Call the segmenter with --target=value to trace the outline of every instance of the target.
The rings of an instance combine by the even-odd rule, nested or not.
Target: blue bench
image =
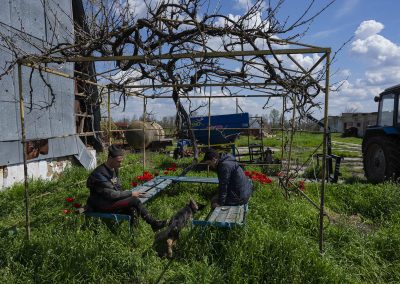
[[[165,189],[168,185],[172,183],[172,179],[166,179],[161,177],[157,177],[139,186],[135,187],[130,190],[134,191],[138,191],[144,193],[144,197],[139,198],[142,203],[145,203],[152,198],[158,193]],[[92,217],[104,219],[109,219],[113,220],[117,223],[124,221],[129,221],[129,230],[131,233],[131,216],[125,214],[107,213],[88,211],[82,213],[87,217]]]
[[[94,212],[90,211],[88,212],[84,212],[85,217],[92,217],[104,219],[111,219],[118,223],[122,221],[128,221],[128,226],[130,234],[131,232],[131,217],[130,215],[111,213],[106,213]]]
[[[142,203],[146,203],[149,200],[155,196],[160,192],[166,189],[173,181],[173,180],[166,177],[158,176],[158,177],[146,182],[139,186],[132,188],[132,191],[138,191],[144,194],[144,196],[140,198],[139,198]]]
[[[213,178],[199,177],[181,176],[183,177],[173,176],[161,176],[158,178],[162,179],[166,179],[170,180],[175,183],[180,183],[184,182],[189,183],[198,183],[213,184],[217,184],[219,183],[218,178]]]
[[[248,211],[248,204],[232,206],[222,206],[216,207],[206,219],[207,220],[192,220],[192,224],[196,226],[211,226],[223,228],[230,228],[244,225],[247,211]]]
[[[211,213],[206,220],[193,220],[192,224],[196,226],[212,226],[224,228],[231,228],[237,226],[241,226],[245,223],[245,219],[248,208],[248,204],[233,206],[224,206],[216,207]],[[189,177],[187,176],[180,177],[174,176],[163,176],[159,178],[169,179],[176,183],[181,183],[183,182],[190,183],[219,184],[218,178]]]

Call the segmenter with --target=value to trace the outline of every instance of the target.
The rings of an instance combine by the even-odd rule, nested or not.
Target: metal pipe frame
[[[29,215],[29,202],[26,151],[26,144],[24,118],[24,100],[22,92],[22,76],[21,65],[42,70],[52,74],[76,80],[79,79],[70,75],[54,70],[50,68],[36,65],[43,63],[87,62],[131,60],[140,63],[145,63],[149,60],[153,59],[162,60],[166,59],[203,58],[232,58],[238,56],[257,56],[280,55],[286,55],[305,73],[305,77],[309,77],[311,72],[299,66],[297,61],[292,58],[291,54],[309,54],[322,53],[325,55],[311,68],[314,69],[324,59],[326,59],[325,88],[323,90],[325,94],[324,117],[323,148],[323,154],[322,177],[321,186],[319,222],[319,249],[322,254],[324,250],[323,243],[323,219],[325,214],[324,209],[324,204],[326,176],[327,131],[328,127],[329,78],[330,74],[330,58],[331,48],[318,47],[278,40],[273,41],[289,44],[296,44],[307,48],[268,50],[245,51],[219,52],[200,52],[180,54],[161,54],[157,56],[119,56],[97,57],[54,57],[42,58],[33,56],[18,60],[18,75],[19,85],[20,107],[22,142],[24,149],[24,170],[25,194],[26,216],[26,229],[28,240],[30,236]],[[255,83],[210,83],[208,84],[156,85],[128,86],[118,86],[117,91],[128,88],[158,88],[175,87],[234,86],[240,87],[251,86],[258,86],[262,87],[275,84]],[[188,98],[210,98],[249,97],[270,97],[275,95],[236,95],[234,96],[188,96]],[[137,93],[131,94],[143,98],[144,109],[143,114],[143,120],[145,121],[146,102],[147,96],[141,95]],[[114,90],[115,86],[103,86],[88,80],[80,79],[80,81]],[[143,158],[143,171],[145,167],[145,149],[144,147]],[[283,97],[285,100],[285,95],[276,95],[276,97]],[[166,96],[157,96],[157,98],[169,98]],[[149,96],[149,98],[156,98],[156,96]],[[108,101],[108,106],[110,105],[110,101]],[[145,131],[144,125],[142,130]]]

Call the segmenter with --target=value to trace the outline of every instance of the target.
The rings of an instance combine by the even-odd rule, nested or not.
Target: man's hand
[[[212,203],[211,207],[213,208],[211,209],[216,209],[214,208],[221,206],[219,204],[215,202],[216,203]]]
[[[146,196],[145,195],[145,194],[141,192],[137,191],[132,191],[132,197],[138,197],[138,198]]]

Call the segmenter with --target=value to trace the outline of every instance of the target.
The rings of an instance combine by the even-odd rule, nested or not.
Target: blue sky
[[[376,111],[376,105],[373,101],[373,97],[391,85],[400,84],[400,31],[399,27],[400,23],[399,13],[400,9],[400,0],[337,0],[325,13],[315,20],[308,33],[302,41],[320,46],[326,46],[336,50],[351,37],[353,38],[338,55],[332,71],[339,71],[332,79],[333,81],[345,78],[339,75],[349,75],[346,83],[338,93],[333,93],[330,102],[330,114],[334,115],[339,114],[349,108],[354,108],[361,112]],[[288,13],[294,13],[303,7],[309,1],[301,0],[292,0],[288,6]],[[317,1],[320,5],[328,1]]]
[[[331,47],[334,52],[351,38],[351,40],[337,56],[331,70],[332,74],[331,81],[335,82],[343,80],[344,84],[339,91],[331,94],[329,111],[329,115],[338,115],[347,110],[352,109],[362,112],[376,111],[377,107],[372,98],[388,87],[400,83],[400,21],[399,13],[400,9],[400,0],[338,0],[312,23],[308,33],[299,41],[323,47]],[[279,13],[282,20],[288,17],[293,20],[301,14],[311,0],[286,0]],[[220,0],[221,13],[236,15],[242,14],[246,11],[248,0]],[[160,117],[174,114],[174,106],[170,101],[164,100],[149,101],[148,109]],[[212,114],[231,113],[235,111],[234,101],[219,100],[213,99]],[[244,111],[248,111],[253,114],[268,114],[268,110],[262,110],[262,102],[249,99],[241,99],[240,104]],[[130,118],[133,114],[140,115],[142,111],[142,102],[135,100],[129,103],[125,114],[116,109],[112,115],[117,118],[125,117]],[[323,0],[316,0],[315,11],[331,1]],[[217,5],[219,1],[210,1]],[[134,3],[140,0],[129,0]],[[274,105],[279,109],[279,103]]]

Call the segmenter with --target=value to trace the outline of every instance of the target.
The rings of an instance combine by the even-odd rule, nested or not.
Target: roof
[[[384,92],[396,90],[400,91],[400,84],[397,84],[397,85],[390,87],[386,89],[385,90]]]

